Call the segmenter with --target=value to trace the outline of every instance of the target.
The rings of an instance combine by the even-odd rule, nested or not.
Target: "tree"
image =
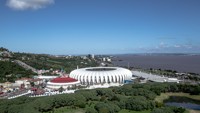
[[[74,105],[80,108],[85,108],[86,103],[85,102],[85,101],[80,100],[76,100],[74,104],[76,104]]]
[[[150,113],[184,113],[185,111],[185,109],[184,108],[170,107],[164,107],[160,108],[156,108]]]
[[[8,51],[9,53],[9,50],[3,47],[0,47],[0,51]]]
[[[30,82],[31,87],[34,87],[35,85],[35,83],[34,82]]]
[[[116,113],[120,111],[120,110],[119,106],[116,105],[112,103],[108,103],[100,102],[96,104],[94,108],[100,113]]]
[[[97,113],[97,112],[94,108],[88,107],[90,108],[87,108],[85,113]]]
[[[33,104],[34,108],[38,111],[43,112],[51,111],[54,107],[54,100],[53,99],[48,97],[43,97],[45,98],[41,98],[34,101]]]
[[[146,100],[146,98],[142,96],[134,96],[132,97],[128,99],[127,99],[125,103],[126,103],[125,106],[126,104],[126,109],[138,111],[144,110],[153,109],[155,105],[153,102],[153,101]]]
[[[86,56],[90,59],[93,57],[91,56],[93,55],[89,54]]]
[[[65,89],[61,86],[59,89],[59,92],[63,92],[64,90]]]
[[[80,90],[78,91],[77,92],[77,93],[83,95],[85,97],[86,101],[92,100],[90,101],[96,101],[100,99],[97,97],[97,94],[95,90]]]

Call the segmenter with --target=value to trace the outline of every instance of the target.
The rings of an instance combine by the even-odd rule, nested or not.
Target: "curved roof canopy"
[[[60,77],[52,79],[50,82],[55,83],[67,83],[71,82],[75,82],[79,81],[73,78],[67,77],[63,76],[65,77]]]

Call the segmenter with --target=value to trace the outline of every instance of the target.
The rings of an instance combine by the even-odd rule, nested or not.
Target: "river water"
[[[116,55],[114,59],[113,57],[113,61],[112,63],[116,66],[128,66],[128,65],[132,67],[138,68],[142,68],[147,69],[147,68],[162,69],[166,69],[175,70],[179,72],[189,72],[196,73],[200,74],[200,55]]]
[[[191,103],[184,103],[172,102],[168,102],[164,104],[170,106],[182,107],[188,109],[196,110],[200,110],[200,105]]]

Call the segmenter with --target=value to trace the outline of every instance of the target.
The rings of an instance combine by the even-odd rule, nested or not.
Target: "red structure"
[[[78,80],[68,77],[63,76],[63,77],[56,78],[50,81],[53,83],[65,83],[74,82],[78,81]]]
[[[55,78],[48,82],[47,84],[47,88],[56,90],[62,87],[62,88],[67,89],[71,87],[76,87],[74,86],[80,85],[80,81],[77,80],[73,78],[71,78],[68,76],[60,76],[62,77]]]

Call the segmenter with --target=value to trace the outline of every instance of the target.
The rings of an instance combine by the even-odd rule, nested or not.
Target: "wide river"
[[[128,66],[129,63],[129,66],[139,68],[147,68],[162,69],[166,69],[175,70],[179,72],[189,72],[196,73],[200,74],[200,55],[116,55],[114,59],[113,57],[113,61],[112,63],[116,66]]]

